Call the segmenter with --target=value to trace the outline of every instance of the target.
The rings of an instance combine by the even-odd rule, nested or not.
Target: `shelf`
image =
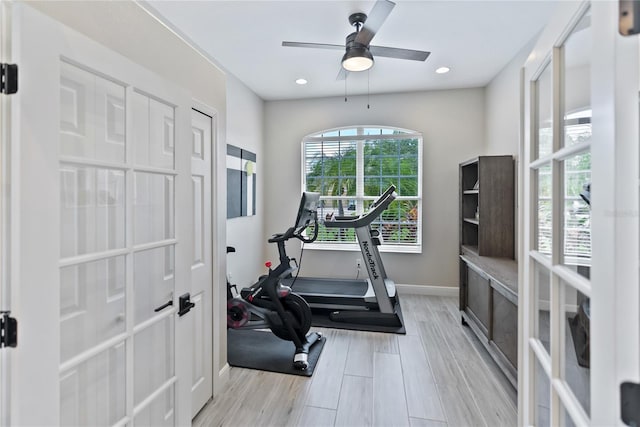
[[[462,193],[468,195],[475,194],[475,195],[479,194],[479,190],[466,190]]]
[[[477,256],[478,254],[478,246],[468,245],[461,245],[461,254],[464,255],[470,252]]]
[[[463,246],[463,253],[459,256],[465,263],[473,265],[476,269],[482,271],[492,279],[491,286],[495,288],[513,303],[517,306],[518,282],[518,266],[515,260],[505,258],[485,257],[477,255],[477,252],[473,251],[473,247]]]
[[[479,225],[479,221],[472,218],[464,218],[464,221],[468,223],[474,224],[475,225]]]

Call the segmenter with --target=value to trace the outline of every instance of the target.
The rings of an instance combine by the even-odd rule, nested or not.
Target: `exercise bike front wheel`
[[[238,329],[246,325],[249,320],[251,315],[244,301],[238,298],[232,298],[227,300],[227,328]]]
[[[301,339],[304,337],[310,329],[312,320],[312,316],[310,307],[304,299],[295,293],[291,293],[281,300],[286,313],[288,313],[292,316],[295,323],[294,326],[295,331]],[[283,325],[272,325],[270,329],[278,338],[289,341],[293,341],[293,337],[291,337],[287,328]]]

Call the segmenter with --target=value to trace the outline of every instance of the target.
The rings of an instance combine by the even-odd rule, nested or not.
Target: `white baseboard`
[[[228,383],[230,375],[230,365],[227,363],[218,373],[218,378],[214,382],[214,397],[218,395],[218,394],[224,387]]]
[[[395,284],[397,291],[400,295],[410,294],[419,295],[439,296],[454,297],[459,297],[459,287],[431,286],[425,285]]]

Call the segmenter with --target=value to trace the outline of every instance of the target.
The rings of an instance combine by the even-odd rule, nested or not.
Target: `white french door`
[[[178,316],[178,297],[190,291],[193,242],[191,210],[192,198],[190,170],[191,100],[184,90],[23,4],[13,4],[13,59],[20,64],[20,89],[14,100],[11,142],[12,165],[11,188],[12,252],[11,278],[15,316],[20,319],[20,343],[12,356],[11,425],[141,425],[164,426],[188,424],[191,420],[192,312]]]
[[[213,117],[196,110],[192,110],[191,182],[193,197],[193,257],[191,269],[192,277],[191,291],[192,300],[195,304],[193,316],[193,346],[192,401],[192,418],[197,414],[213,395],[213,376],[212,285],[212,205],[211,194],[212,178],[211,174],[213,139]]]
[[[619,384],[626,380],[638,381],[639,367],[639,319],[638,150],[638,42],[620,36],[617,31],[617,2],[561,2],[524,67],[524,144],[522,152],[523,191],[520,205],[524,211],[521,227],[520,274],[520,334],[522,338],[518,389],[520,425],[621,425]]]
[[[10,163],[7,157],[9,152],[7,143],[8,139],[8,109],[10,101],[9,97],[0,95],[0,311],[10,311],[9,299],[8,249],[9,238],[8,217],[8,187],[9,167]],[[0,349],[0,426],[9,425],[10,392],[9,385],[10,359],[9,348]],[[10,20],[4,4],[0,4],[0,63],[10,63],[10,54],[7,45],[9,37]]]

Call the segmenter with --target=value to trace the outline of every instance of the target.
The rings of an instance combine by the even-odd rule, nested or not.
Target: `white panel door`
[[[638,39],[625,39],[617,31],[618,2],[561,2],[524,67],[524,126],[522,207],[524,211],[521,229],[523,236],[519,259],[521,284],[519,292],[521,350],[519,368],[519,413],[521,425],[620,425],[620,382],[639,380],[639,309],[638,144],[639,115],[638,106]]]
[[[12,177],[12,227],[16,232],[17,251],[12,259],[12,290],[16,295],[15,315],[21,319],[20,344],[16,351],[17,364],[11,378],[11,425],[132,425],[169,426],[187,424],[191,418],[191,394],[185,384],[191,373],[191,313],[178,317],[178,297],[189,290],[192,254],[191,210],[178,207],[191,205],[188,150],[175,141],[188,140],[190,129],[190,98],[187,93],[149,71],[65,27],[24,4],[15,4],[13,44],[22,76],[13,114],[12,155],[16,170]]]
[[[197,304],[194,308],[193,348],[192,393],[192,416],[195,416],[212,396],[213,390],[212,305],[212,241],[211,192],[212,138],[212,117],[192,109],[191,179],[192,177],[194,239],[191,292],[193,301]]]
[[[8,223],[8,201],[9,194],[8,190],[9,174],[8,144],[9,126],[8,105],[10,101],[10,96],[1,96],[0,101],[0,184],[0,221],[0,311],[11,311],[8,265],[9,255],[8,250],[10,241]],[[11,349],[0,349],[0,426],[9,426],[10,401],[10,387],[9,380]],[[11,58],[7,43],[9,39],[9,15],[6,11],[4,1],[0,6],[0,62],[9,63]]]

